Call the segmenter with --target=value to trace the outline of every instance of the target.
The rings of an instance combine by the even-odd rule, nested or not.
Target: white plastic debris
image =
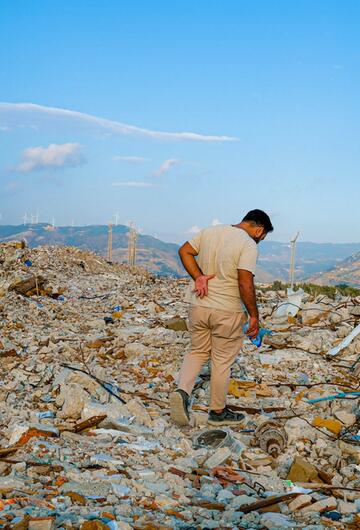
[[[360,323],[359,325],[355,327],[352,331],[341,343],[334,347],[329,350],[327,354],[329,356],[335,356],[348,346],[356,336],[360,334]]]
[[[288,287],[287,292],[287,300],[283,303],[279,305],[274,314],[274,318],[275,317],[295,316],[301,308],[301,304],[305,293],[304,293],[303,289],[300,288],[296,291]]]

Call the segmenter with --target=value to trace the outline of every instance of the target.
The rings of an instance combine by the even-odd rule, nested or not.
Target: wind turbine
[[[290,289],[293,290],[294,283],[295,267],[295,252],[296,242],[299,236],[300,232],[298,231],[294,238],[290,241],[291,247],[290,269]]]
[[[115,226],[119,225],[118,224],[119,218],[119,212],[116,212],[115,217]]]
[[[113,239],[113,235],[112,231],[113,227],[112,222],[109,222],[108,229],[108,262],[112,263],[112,251]]]
[[[23,217],[22,216],[23,223],[25,226],[28,222],[28,216],[26,211]]]

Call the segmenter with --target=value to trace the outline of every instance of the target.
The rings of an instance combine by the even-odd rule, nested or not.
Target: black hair
[[[249,211],[245,216],[242,221],[245,222],[249,222],[258,226],[260,226],[264,228],[266,232],[266,233],[274,231],[273,230],[273,226],[269,217],[264,211],[258,209],[254,209],[254,210]]]

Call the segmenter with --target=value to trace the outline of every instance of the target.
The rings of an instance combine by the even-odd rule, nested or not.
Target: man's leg
[[[191,350],[185,355],[180,372],[178,386],[178,390],[174,392],[170,396],[170,408],[172,420],[179,424],[184,425],[189,424],[189,415],[188,413],[189,399],[194,386],[195,380],[204,364],[209,360],[211,349],[211,330],[209,324],[210,309],[197,306],[192,306],[190,310],[189,317],[191,340]]]
[[[195,381],[202,367],[210,359],[211,345],[211,332],[209,322],[210,309],[197,306],[193,306],[190,310],[189,316],[191,340],[191,350],[185,355],[180,372],[178,388],[182,389],[190,395],[193,389]]]
[[[210,406],[209,423],[222,425],[226,424],[239,423],[244,419],[244,415],[240,414],[234,414],[226,408],[226,400],[230,379],[231,368],[238,354],[243,342],[244,334],[242,327],[246,320],[246,315],[243,313],[233,313],[214,310],[211,315],[212,333],[211,368],[210,397]]]

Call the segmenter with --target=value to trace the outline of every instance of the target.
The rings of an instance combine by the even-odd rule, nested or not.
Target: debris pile
[[[258,349],[247,339],[233,369],[229,392],[229,405],[247,416],[240,428],[211,429],[207,424],[209,366],[205,366],[196,382],[190,427],[180,428],[170,422],[167,395],[175,388],[182,357],[189,347],[189,334],[186,327],[187,305],[183,302],[187,281],[157,278],[122,265],[110,264],[96,255],[73,248],[40,247],[29,251],[23,244],[0,244],[0,433],[0,528],[39,530],[80,528],[84,530],[100,529],[311,528],[357,528],[360,523],[360,415],[359,410],[360,336],[353,332],[360,322],[360,299],[296,297],[296,311],[278,311],[279,305],[291,306],[286,294],[258,290],[264,326],[274,331]]]

